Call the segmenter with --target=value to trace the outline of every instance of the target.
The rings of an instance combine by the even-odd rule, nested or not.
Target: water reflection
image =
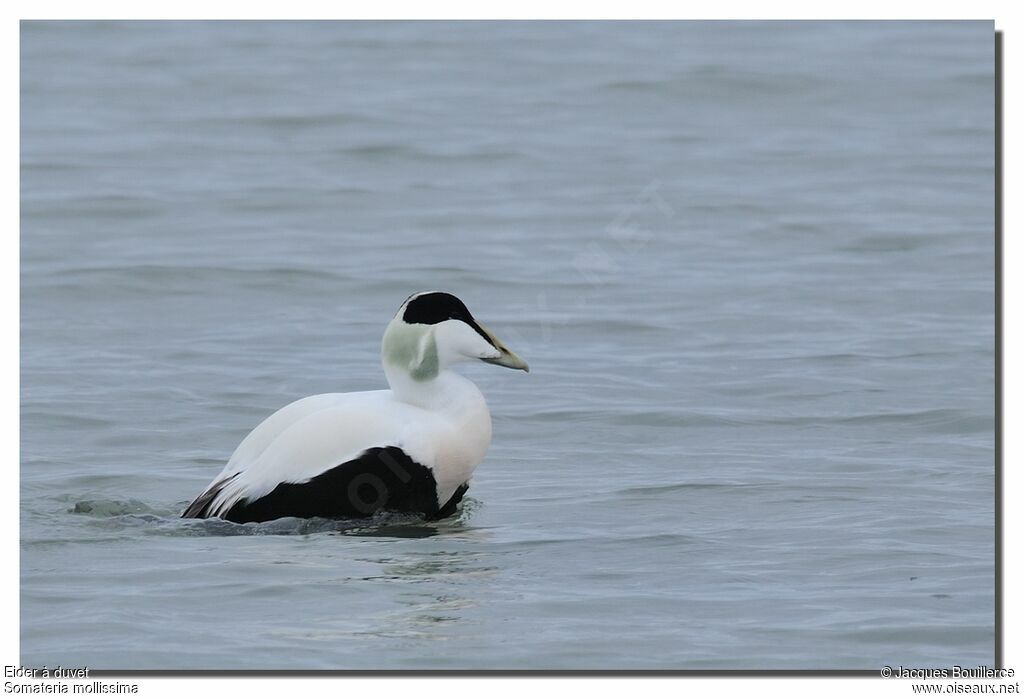
[[[300,628],[289,625],[273,633],[284,638],[323,641],[335,641],[357,637],[367,649],[372,638],[388,649],[388,657],[392,659],[409,647],[404,643],[411,640],[455,640],[464,642],[483,632],[471,611],[486,605],[486,593],[494,587],[491,581],[501,574],[488,530],[477,529],[457,521],[397,524],[357,532],[340,532],[310,542],[325,564],[316,570],[331,571],[329,575],[303,585],[303,603],[317,599],[347,600],[343,605],[315,603],[316,621]],[[380,537],[380,545],[369,544],[366,538]],[[309,572],[308,551],[302,565]]]
[[[468,634],[466,611],[480,606],[481,581],[496,578],[499,568],[493,564],[493,554],[484,554],[474,548],[463,548],[456,550],[444,550],[410,553],[368,560],[380,566],[380,574],[368,577],[363,580],[396,586],[394,595],[388,598],[393,602],[393,608],[375,617],[373,626],[357,634],[386,638],[425,638],[445,640],[457,635],[462,639]]]
[[[174,536],[278,536],[323,534],[373,538],[422,539],[440,535],[467,534],[472,531],[467,524],[478,504],[474,499],[466,498],[455,516],[439,521],[429,521],[418,515],[385,512],[363,519],[283,518],[266,522],[241,524],[220,519],[180,519],[179,514],[183,507],[154,506],[137,500],[79,500],[65,512],[91,518],[91,525],[104,529],[143,527],[146,533]]]
[[[479,503],[471,498],[466,498],[454,516],[443,520],[429,521],[416,516],[393,514],[389,513],[378,516],[369,521],[364,520],[336,532],[345,536],[417,539],[433,537],[441,535],[448,536],[456,535],[472,538],[476,530],[468,524]]]

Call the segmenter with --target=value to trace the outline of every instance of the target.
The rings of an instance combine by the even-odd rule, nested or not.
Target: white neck
[[[395,398],[403,402],[428,409],[457,411],[482,399],[482,394],[473,382],[461,375],[449,369],[443,369],[433,378],[425,380],[414,379],[405,367],[399,367],[386,361],[383,364],[387,379]]]

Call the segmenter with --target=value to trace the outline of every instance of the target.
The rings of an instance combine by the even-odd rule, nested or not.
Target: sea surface
[[[864,669],[991,664],[994,659],[994,39],[992,22],[880,23],[186,23],[23,23],[21,33],[21,663],[112,669]],[[432,288],[454,292],[533,368],[529,375],[481,364],[464,369],[486,394],[493,414],[494,442],[458,515],[435,524],[391,515],[360,522],[281,520],[260,525],[180,520],[181,511],[212,479],[247,432],[279,407],[308,394],[385,388],[378,352],[382,330],[408,294]]]

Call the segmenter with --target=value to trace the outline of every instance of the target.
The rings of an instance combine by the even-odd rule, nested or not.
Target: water
[[[862,668],[993,663],[993,544],[993,25],[949,23],[484,23],[26,23],[22,30],[22,275],[21,662],[128,669],[611,668]],[[529,375],[484,365],[467,367],[493,408],[494,442],[459,516],[436,524],[394,517],[359,523],[285,520],[252,527],[177,519],[248,431],[273,410],[303,395],[383,387],[378,351],[383,327],[408,293],[437,288],[453,291],[532,366]]]

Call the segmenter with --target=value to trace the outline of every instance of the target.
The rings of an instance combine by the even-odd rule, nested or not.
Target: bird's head
[[[382,344],[382,357],[385,363],[406,369],[415,381],[424,381],[436,377],[441,370],[453,363],[472,360],[478,360],[514,369],[529,371],[528,364],[510,350],[487,328],[474,318],[464,303],[453,294],[437,291],[413,294],[401,306],[385,332]]]

